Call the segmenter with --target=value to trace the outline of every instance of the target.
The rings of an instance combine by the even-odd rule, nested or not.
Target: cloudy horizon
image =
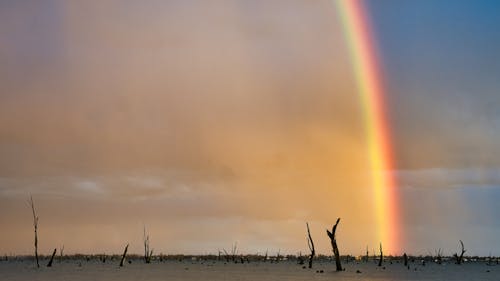
[[[378,246],[363,116],[342,24],[332,1],[281,0],[271,1],[217,0],[212,2],[189,0],[153,1],[53,1],[0,1],[0,226],[2,230],[0,254],[29,254],[32,250],[32,216],[27,200],[33,195],[40,220],[40,251],[45,254],[64,245],[67,253],[117,253],[129,242],[133,253],[141,253],[143,225],[148,228],[155,253],[212,254],[237,242],[243,253],[304,253],[307,249],[305,222],[309,223],[320,254],[332,252],[325,231],[341,216],[338,237],[341,253],[361,254]],[[495,206],[500,198],[500,90],[499,22],[493,10],[499,5],[488,0],[477,3],[442,1],[436,6],[427,1],[382,0],[366,3],[379,49],[395,160],[394,174],[399,187],[403,237],[401,251],[423,255],[440,248],[452,256],[462,239],[470,255],[499,255],[500,220]]]

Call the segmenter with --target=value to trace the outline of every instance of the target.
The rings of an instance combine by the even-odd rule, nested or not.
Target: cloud
[[[91,181],[83,181],[76,183],[76,187],[79,189],[83,190],[85,192],[101,194],[103,191],[101,187],[100,187],[98,183]]]
[[[500,188],[500,168],[465,168],[461,169],[449,168],[435,168],[433,169],[399,170],[393,173],[396,177],[400,185],[412,188],[426,188],[431,189],[440,188],[481,187],[495,187]]]
[[[304,220],[315,224],[319,234],[340,215],[346,251],[357,252],[367,244],[376,244],[369,162],[363,115],[341,24],[331,1],[178,1],[119,2],[63,1],[0,2],[0,69],[0,226],[7,231],[0,252],[28,251],[31,229],[29,210],[25,208],[26,197],[33,193],[39,206],[46,246],[73,239],[75,251],[120,250],[126,240],[140,241],[143,222],[151,225],[152,235],[167,244],[164,250],[193,252],[223,247],[240,238],[260,249],[274,245],[295,250],[303,249]],[[410,196],[402,200],[409,206],[407,220],[420,227],[423,218],[432,217],[431,209],[451,217],[455,213],[464,214],[461,205],[449,199],[446,189],[497,184],[498,119],[495,95],[478,102],[461,92],[458,100],[448,98],[445,90],[436,98],[433,91],[403,91],[388,91],[397,161],[396,174],[408,193],[415,192],[422,200],[415,203]],[[455,193],[454,198],[467,205],[465,198],[473,195]],[[207,232],[204,242],[199,242],[199,227]],[[430,202],[422,213],[419,202]],[[439,215],[436,221],[443,224],[445,216]],[[455,235],[450,231],[442,231],[443,236]],[[327,242],[321,250],[329,253]],[[439,187],[438,196],[430,190]],[[105,243],[94,237],[106,237]]]

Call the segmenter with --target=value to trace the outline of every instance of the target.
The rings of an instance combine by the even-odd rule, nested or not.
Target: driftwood
[[[313,263],[313,259],[315,255],[315,248],[313,240],[311,236],[310,231],[308,224],[309,223],[306,223],[307,229],[307,235],[308,235],[307,239],[309,248],[311,252],[309,259],[309,262],[308,267],[311,268],[312,268]]]
[[[123,267],[124,262],[128,249],[129,244],[127,244],[124,250],[119,266],[122,267]]]
[[[462,240],[459,240],[459,241],[461,245],[461,253],[459,256],[458,253],[455,253],[454,256],[456,259],[456,264],[458,264],[459,265],[463,263],[463,256],[466,251],[464,248],[464,244],[463,244]]]
[[[335,258],[336,266],[336,270],[338,271],[342,271],[342,268],[340,259],[340,255],[337,244],[335,235],[337,226],[340,221],[340,218],[338,218],[334,226],[333,227],[331,233],[328,229],[327,232],[327,234],[329,237],[331,241],[332,248]]]
[[[380,255],[378,265],[379,267],[382,266],[383,260],[383,256],[382,243],[380,243]]]
[[[38,228],[38,221],[39,219],[37,215],[36,214],[34,203],[32,196],[30,196],[30,204],[32,209],[33,219],[34,233],[35,237],[34,240],[35,254],[36,266],[39,267],[38,248],[38,238],[37,234]]]
[[[48,264],[47,263],[47,267],[51,267],[53,262],[54,257],[57,251],[57,248],[55,248],[53,252],[50,260]]]

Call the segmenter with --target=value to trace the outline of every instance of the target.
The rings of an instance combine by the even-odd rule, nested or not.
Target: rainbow
[[[391,149],[390,134],[384,100],[384,95],[381,71],[379,67],[376,48],[373,40],[368,17],[364,9],[363,0],[335,0],[341,17],[347,39],[363,112],[368,146],[374,196],[375,216],[377,227],[377,238],[383,245],[385,252],[391,254],[397,254],[400,250],[398,209],[397,198],[397,188],[395,180],[390,172],[393,167],[393,158]]]

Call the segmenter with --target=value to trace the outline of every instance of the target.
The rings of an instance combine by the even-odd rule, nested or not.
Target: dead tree
[[[150,251],[150,246],[149,233],[147,236],[145,227],[144,225],[143,234],[144,253],[144,257],[145,263],[150,263],[152,258],[153,250],[151,249]]]
[[[383,260],[383,256],[382,243],[380,243],[380,255],[378,265],[379,267],[382,266]]]
[[[336,266],[336,270],[338,271],[342,271],[342,268],[340,259],[340,255],[337,244],[335,235],[336,233],[336,229],[340,220],[340,218],[338,218],[335,224],[332,229],[332,233],[328,230],[327,229],[327,234],[329,237],[331,241],[332,248],[335,258]]]
[[[32,211],[33,217],[34,235],[35,235],[34,239],[35,257],[37,267],[39,268],[38,248],[38,238],[37,234],[38,228],[38,221],[39,219],[37,215],[36,214],[34,203],[32,196],[30,196],[30,204]]]
[[[223,251],[225,255],[226,261],[226,262],[233,261],[235,263],[237,263],[236,257],[237,251],[237,243],[235,242],[232,246],[231,250],[231,254],[229,254],[223,247]]]
[[[436,263],[438,264],[442,264],[442,251],[440,247],[439,249],[436,253],[435,251],[436,255]]]
[[[233,245],[232,249],[231,256],[233,262],[237,263],[236,259],[237,249],[237,243],[236,241]]]
[[[459,256],[458,253],[455,253],[454,256],[456,259],[456,264],[458,264],[459,265],[463,263],[463,256],[466,251],[464,248],[464,244],[463,244],[462,240],[459,240],[461,245],[461,253]]]
[[[226,262],[229,262],[230,260],[230,255],[229,254],[225,249],[224,247],[223,250],[225,256]]]
[[[403,256],[404,260],[404,266],[407,267],[408,265],[408,257],[406,253],[405,252]]]
[[[119,266],[122,267],[123,267],[124,262],[128,249],[129,244],[127,244],[124,250]]]
[[[303,265],[304,263],[304,259],[300,251],[297,259],[297,263],[300,265]]]
[[[313,259],[315,255],[315,248],[313,240],[311,236],[309,227],[307,221],[306,224],[307,228],[308,240],[307,238],[309,248],[311,252],[309,259],[309,268],[312,268],[313,263]]]
[[[48,264],[47,263],[47,267],[51,267],[53,262],[54,257],[57,251],[57,248],[55,248],[53,252],[50,260]]]
[[[64,246],[63,244],[60,250],[60,261],[58,262],[62,262],[63,258]]]

